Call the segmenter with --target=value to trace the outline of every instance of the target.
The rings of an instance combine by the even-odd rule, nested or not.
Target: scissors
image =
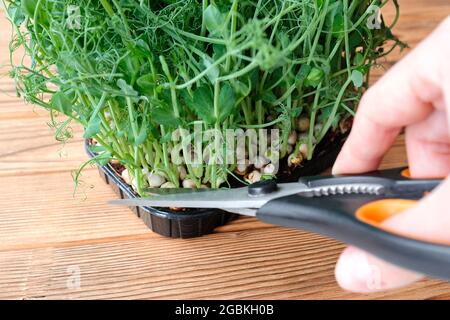
[[[413,207],[425,195],[433,190],[441,183],[443,179],[412,179],[407,168],[397,168],[360,175],[344,176],[320,176],[304,177],[293,183],[278,183],[274,180],[263,181],[244,187],[233,189],[204,190],[186,189],[159,189],[153,197],[117,200],[109,201],[115,205],[138,206],[192,208],[216,208],[230,212],[248,216],[253,216],[266,223],[315,232],[358,247],[384,260],[404,268],[426,275],[450,281],[450,246],[422,241],[400,235],[383,229],[382,222],[392,216]]]

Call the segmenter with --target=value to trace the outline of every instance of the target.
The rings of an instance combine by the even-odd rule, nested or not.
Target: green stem
[[[108,0],[100,0],[100,2],[110,17],[114,16],[114,12]]]
[[[351,64],[350,60],[351,56],[349,40],[349,32],[347,31],[349,26],[348,7],[348,0],[343,0],[343,6],[344,26],[344,31],[345,51],[345,55],[348,73],[349,78],[351,76],[351,72],[350,67],[351,69]]]
[[[320,134],[318,138],[318,142],[320,142],[326,134],[331,126],[335,118],[343,97],[348,87],[352,82],[352,78],[348,78],[347,80],[342,87],[336,99],[331,113],[322,129]]]
[[[264,110],[262,104],[262,100],[257,100],[255,104],[256,108],[257,120],[259,125],[262,125],[260,124],[264,123]]]
[[[208,6],[208,0],[202,0],[202,23],[201,32],[201,36],[204,37],[206,33],[205,13],[205,12]]]
[[[314,40],[313,44],[310,50],[310,54],[309,55],[307,64],[309,65],[311,62],[315,53],[319,40],[323,30],[323,26],[326,19],[326,15],[321,15],[320,18],[320,22],[316,32],[316,36]],[[325,1],[323,5],[323,9],[321,9],[325,12],[328,12],[328,8],[329,0],[325,0]]]
[[[318,105],[320,97],[320,90],[322,86],[322,83],[320,83],[317,89],[312,108],[311,112],[310,121],[310,126],[308,136],[308,160],[311,160],[313,152],[313,148],[314,132],[315,123],[316,115],[318,109]]]

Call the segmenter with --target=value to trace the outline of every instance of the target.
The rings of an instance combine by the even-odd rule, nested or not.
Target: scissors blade
[[[193,208],[203,208],[232,209],[252,208],[257,209],[263,206],[269,201],[273,199],[298,193],[305,191],[306,186],[299,183],[286,183],[282,184],[278,184],[278,190],[270,194],[257,197],[248,196],[248,187],[229,189],[210,190],[199,192],[194,191],[187,193],[178,193],[162,195],[157,195],[146,198],[136,198],[116,200],[109,201],[110,204],[118,205],[131,206],[164,207]]]
[[[247,196],[247,187],[236,189],[222,189],[211,191],[197,192],[193,191],[188,193],[176,193],[161,195],[156,195],[146,198],[140,198],[117,200],[110,201],[109,203],[118,205],[137,206],[162,207],[196,208],[253,208],[254,206],[259,207],[261,206],[261,199],[253,199]]]
[[[179,188],[146,188],[143,190],[146,195],[151,196],[162,196],[176,194],[174,195],[183,194],[188,194],[205,192],[212,191],[209,189],[199,189]]]

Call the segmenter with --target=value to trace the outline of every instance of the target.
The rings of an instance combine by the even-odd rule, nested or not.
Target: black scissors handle
[[[440,179],[411,180],[403,169],[386,170],[360,176],[347,177],[343,180],[347,183],[352,179],[358,183],[363,183],[377,179],[384,182],[387,188],[383,194],[373,195],[348,194],[344,195],[332,195],[324,197],[306,197],[299,195],[293,195],[272,200],[259,209],[256,216],[261,220],[268,223],[315,232],[358,247],[396,265],[415,271],[422,274],[443,279],[450,281],[450,246],[421,241],[395,234],[382,229],[380,225],[383,220],[390,216],[401,212],[414,205],[426,192],[430,191],[440,183]],[[315,177],[302,179],[302,183],[309,183],[313,185],[323,184],[327,179],[329,183],[336,184],[341,177]]]

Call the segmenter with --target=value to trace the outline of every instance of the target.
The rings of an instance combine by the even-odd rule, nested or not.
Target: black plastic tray
[[[150,207],[130,207],[131,210],[154,232],[166,237],[177,238],[188,238],[197,237],[212,233],[214,229],[225,224],[237,216],[236,215],[217,209],[193,209],[182,211],[175,211],[168,209],[163,210]],[[309,176],[318,174],[329,168],[335,160],[341,148],[346,136],[342,135],[327,139],[322,143],[317,146],[315,155],[311,161],[307,161],[301,166],[292,171],[287,168],[281,167],[278,180],[285,182],[297,181],[300,176]],[[138,197],[137,193],[123,180],[110,164],[98,168],[101,177],[115,192],[122,199],[134,198]],[[85,146],[86,151],[90,157],[96,156],[89,148],[89,140],[85,140]]]

